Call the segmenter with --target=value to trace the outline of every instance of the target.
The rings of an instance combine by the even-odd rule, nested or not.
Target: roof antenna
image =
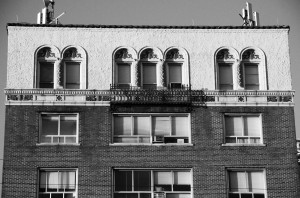
[[[259,13],[257,12],[252,12],[252,4],[247,2],[246,3],[246,8],[243,8],[242,11],[242,15],[240,14],[238,14],[242,17],[243,21],[243,26],[260,26],[259,19]]]
[[[58,17],[54,18],[54,4],[55,4],[54,0],[43,0],[44,2],[45,7],[42,10],[42,12],[39,12],[37,15],[37,24],[59,24],[58,18],[65,14],[65,12],[64,12],[60,15]]]

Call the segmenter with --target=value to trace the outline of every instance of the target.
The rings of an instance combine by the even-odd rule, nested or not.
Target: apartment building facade
[[[6,101],[6,115],[3,184],[2,198],[26,197],[49,198],[206,198],[222,197],[233,198],[295,198],[300,196],[300,185],[296,149],[293,91],[291,85],[290,63],[288,37],[289,26],[248,27],[152,26],[55,25],[8,24],[8,51]]]

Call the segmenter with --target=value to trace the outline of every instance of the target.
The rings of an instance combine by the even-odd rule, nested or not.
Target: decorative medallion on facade
[[[168,51],[166,55],[166,59],[178,60],[182,59],[182,60],[184,59],[184,55],[178,50],[180,49],[170,49],[172,50]]]
[[[70,59],[75,58],[82,58],[81,53],[78,53],[77,49],[73,47],[68,49],[67,49],[64,54],[64,58]]]
[[[218,52],[216,57],[218,61],[228,61],[236,59],[234,58],[234,54],[233,56],[228,49],[223,49]]]
[[[37,57],[40,58],[53,58],[57,57],[54,55],[56,54],[52,52],[50,47],[45,47],[41,49],[40,49],[38,53],[37,52]]]
[[[242,58],[244,60],[260,60],[260,56],[258,55],[254,49],[249,49],[247,50],[243,53]]]
[[[128,49],[124,48],[120,49],[115,53],[115,60],[122,60],[126,59],[124,60],[128,59],[132,60],[133,59],[133,55],[128,52]]]
[[[155,53],[153,49],[150,48],[148,49],[143,50],[140,56],[140,59],[144,60],[159,59],[158,55]]]

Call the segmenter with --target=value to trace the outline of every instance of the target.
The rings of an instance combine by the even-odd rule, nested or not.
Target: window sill
[[[36,146],[80,146],[80,144],[78,143],[37,143]]]
[[[112,143],[108,145],[111,146],[194,146],[193,144],[189,143],[180,144],[176,143],[172,143],[164,144],[165,143],[159,144],[143,143]]]
[[[254,146],[263,146],[261,147],[266,146],[266,144],[258,143],[260,144],[256,143],[251,143],[253,144],[249,143],[228,143],[226,144],[222,144],[222,146],[226,146],[230,147],[235,146],[235,147],[242,146],[251,146],[249,147]]]

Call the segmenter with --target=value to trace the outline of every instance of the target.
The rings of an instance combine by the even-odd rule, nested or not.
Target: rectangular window
[[[170,88],[179,89],[177,88],[182,88],[182,63],[168,63],[168,74],[169,84]]]
[[[39,175],[39,198],[77,198],[77,187],[76,180],[77,174],[76,170],[71,170],[65,169],[67,170],[40,170]]]
[[[40,70],[39,77],[39,88],[54,88],[54,63],[52,62],[39,62],[39,72]]]
[[[78,142],[78,114],[41,114],[40,138],[40,143],[61,144],[79,143]]]
[[[129,88],[129,87],[131,83],[131,65],[128,63],[117,63],[117,82],[119,87],[122,88]]]
[[[231,64],[219,63],[219,74],[218,72],[219,78],[219,89],[222,90],[233,90],[233,81],[232,66]]]
[[[259,80],[258,65],[256,64],[245,63],[244,65],[245,79],[245,89],[250,90],[259,90]]]
[[[80,63],[78,62],[66,62],[65,69],[65,88],[68,89],[80,89]]]
[[[228,194],[229,194],[228,198],[264,198],[267,196],[265,195],[266,189],[264,171],[260,170],[229,170],[228,172],[229,186],[229,190]]]
[[[143,70],[142,74],[143,78],[142,77],[143,84],[143,88],[146,89],[156,89],[157,84],[156,67],[156,63],[143,63],[142,66]]]
[[[114,198],[151,198],[153,193],[155,197],[180,198],[191,198],[192,178],[191,174],[191,170],[160,170],[162,169],[154,170],[114,170]]]
[[[225,139],[226,143],[247,144],[257,144],[262,143],[262,131],[261,120],[260,115],[225,115]]]
[[[164,143],[190,143],[189,114],[150,114],[113,114],[114,128],[114,143],[151,143],[155,144],[159,143],[163,144]]]

